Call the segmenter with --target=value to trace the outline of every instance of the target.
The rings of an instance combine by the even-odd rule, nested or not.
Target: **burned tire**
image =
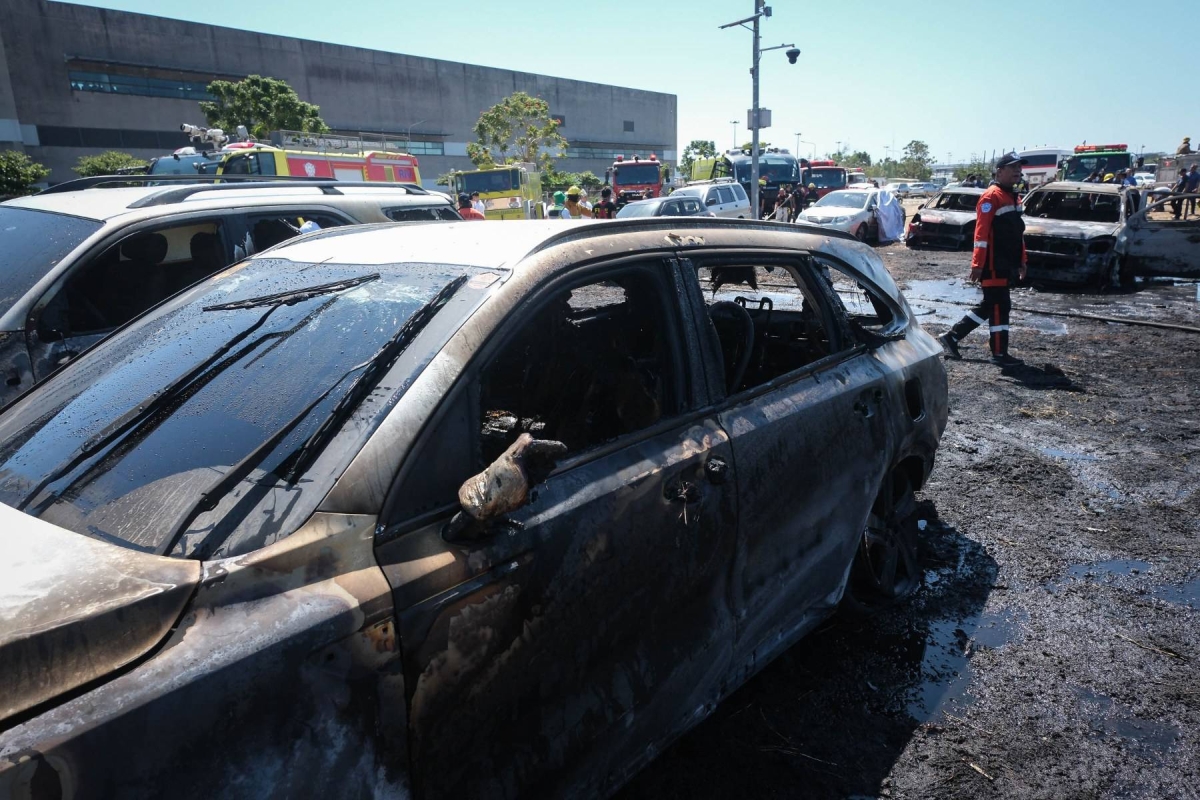
[[[922,578],[917,549],[917,522],[915,515],[916,502],[911,483],[904,475],[893,472],[885,480],[873,505],[862,533],[846,590],[844,604],[849,610],[860,613],[869,613],[891,606],[904,599],[920,586]]]
[[[868,235],[867,226],[866,224],[862,224],[855,230],[855,236],[859,242],[866,243]]]

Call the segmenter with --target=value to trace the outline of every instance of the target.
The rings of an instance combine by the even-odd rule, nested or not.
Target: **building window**
[[[440,156],[444,155],[444,144],[441,142],[413,141],[414,142],[399,142],[395,143],[395,149],[416,156]],[[389,150],[392,149],[392,142],[389,142]]]
[[[624,123],[624,132],[634,132],[635,128],[634,121],[625,120]]]
[[[207,91],[208,81],[193,81],[178,79],[168,79],[102,72],[69,70],[70,87],[76,91],[81,91],[196,100],[210,100],[214,99]]]
[[[598,159],[610,161],[614,161],[618,155],[624,156],[626,160],[631,160],[635,157],[647,158],[652,154],[659,158],[666,148],[655,148],[637,147],[633,148],[618,146],[605,147],[568,145],[565,156],[567,158],[575,158]]]

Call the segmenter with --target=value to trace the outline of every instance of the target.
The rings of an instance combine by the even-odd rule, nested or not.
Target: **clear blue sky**
[[[763,139],[794,149],[798,132],[821,154],[835,150],[839,141],[878,158],[913,139],[925,140],[939,161],[1002,148],[1070,147],[1081,142],[1126,142],[1134,149],[1173,150],[1184,135],[1200,136],[1196,94],[1200,81],[1200,0],[1007,0],[998,4],[976,0],[930,0],[921,4],[875,0],[774,0],[774,15],[763,22],[763,47],[794,42],[803,52],[793,67],[780,50],[763,55],[761,103],[775,116]],[[667,92],[678,96],[680,149],[693,138],[713,139],[721,149],[732,145],[735,118],[739,142],[750,139],[743,125],[750,102],[750,32],[717,28],[753,13],[753,0],[622,0],[550,2],[543,0],[459,0],[450,3],[361,0],[342,5],[306,0],[272,3],[241,0],[106,0],[87,4],[310,39]],[[512,50],[513,42],[534,43],[535,49]]]

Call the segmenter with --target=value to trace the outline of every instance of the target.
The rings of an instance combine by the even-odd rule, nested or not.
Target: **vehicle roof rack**
[[[404,189],[407,194],[418,195],[430,195],[429,191],[413,183],[372,182],[368,181],[342,181],[334,179],[287,179],[278,181],[260,181],[249,184],[236,182],[230,183],[190,185],[168,188],[158,193],[141,198],[128,205],[128,209],[138,209],[172,204],[183,201],[195,194],[203,192],[258,189],[299,188],[319,188],[324,195],[343,195],[342,188],[357,187],[384,189]]]
[[[38,194],[50,194],[75,191],[109,185],[116,186],[138,186],[154,184],[183,183],[190,184],[199,183],[210,184],[218,182],[245,182],[254,183],[288,181],[311,181],[315,179],[303,177],[248,175],[193,175],[173,174],[151,175],[147,174],[125,175],[119,174],[79,178],[53,185],[43,190]],[[330,178],[325,180],[331,183],[335,180]]]

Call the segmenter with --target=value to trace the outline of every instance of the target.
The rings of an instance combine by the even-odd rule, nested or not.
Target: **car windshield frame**
[[[484,300],[503,270],[450,264],[400,263],[369,268],[343,263],[300,264],[280,257],[261,257],[244,262],[198,284],[122,330],[30,392],[0,419],[0,502],[77,533],[143,551],[198,560],[244,554],[291,534],[311,515],[419,373]]]
[[[1122,195],[1117,192],[1090,192],[1078,189],[1038,189],[1027,195],[1023,204],[1023,212],[1027,218],[1041,218],[1058,221],[1085,223],[1116,224],[1120,222]],[[1104,210],[1113,212],[1104,214],[1102,219],[1095,213],[1097,200],[1105,199]],[[1084,203],[1090,203],[1089,214],[1084,212]]]
[[[834,208],[842,208],[858,210],[862,210],[867,208],[871,193],[859,190],[839,190],[830,193],[821,198],[813,207]],[[844,202],[851,197],[857,199],[861,198],[861,202],[857,205]]]
[[[932,210],[938,210],[958,212],[975,213],[980,195],[966,192],[943,191],[927,206]],[[952,198],[955,202],[951,202]]]
[[[4,275],[0,287],[0,314],[9,309],[67,256],[104,227],[104,221],[41,209],[28,208],[0,203],[0,275]]]

